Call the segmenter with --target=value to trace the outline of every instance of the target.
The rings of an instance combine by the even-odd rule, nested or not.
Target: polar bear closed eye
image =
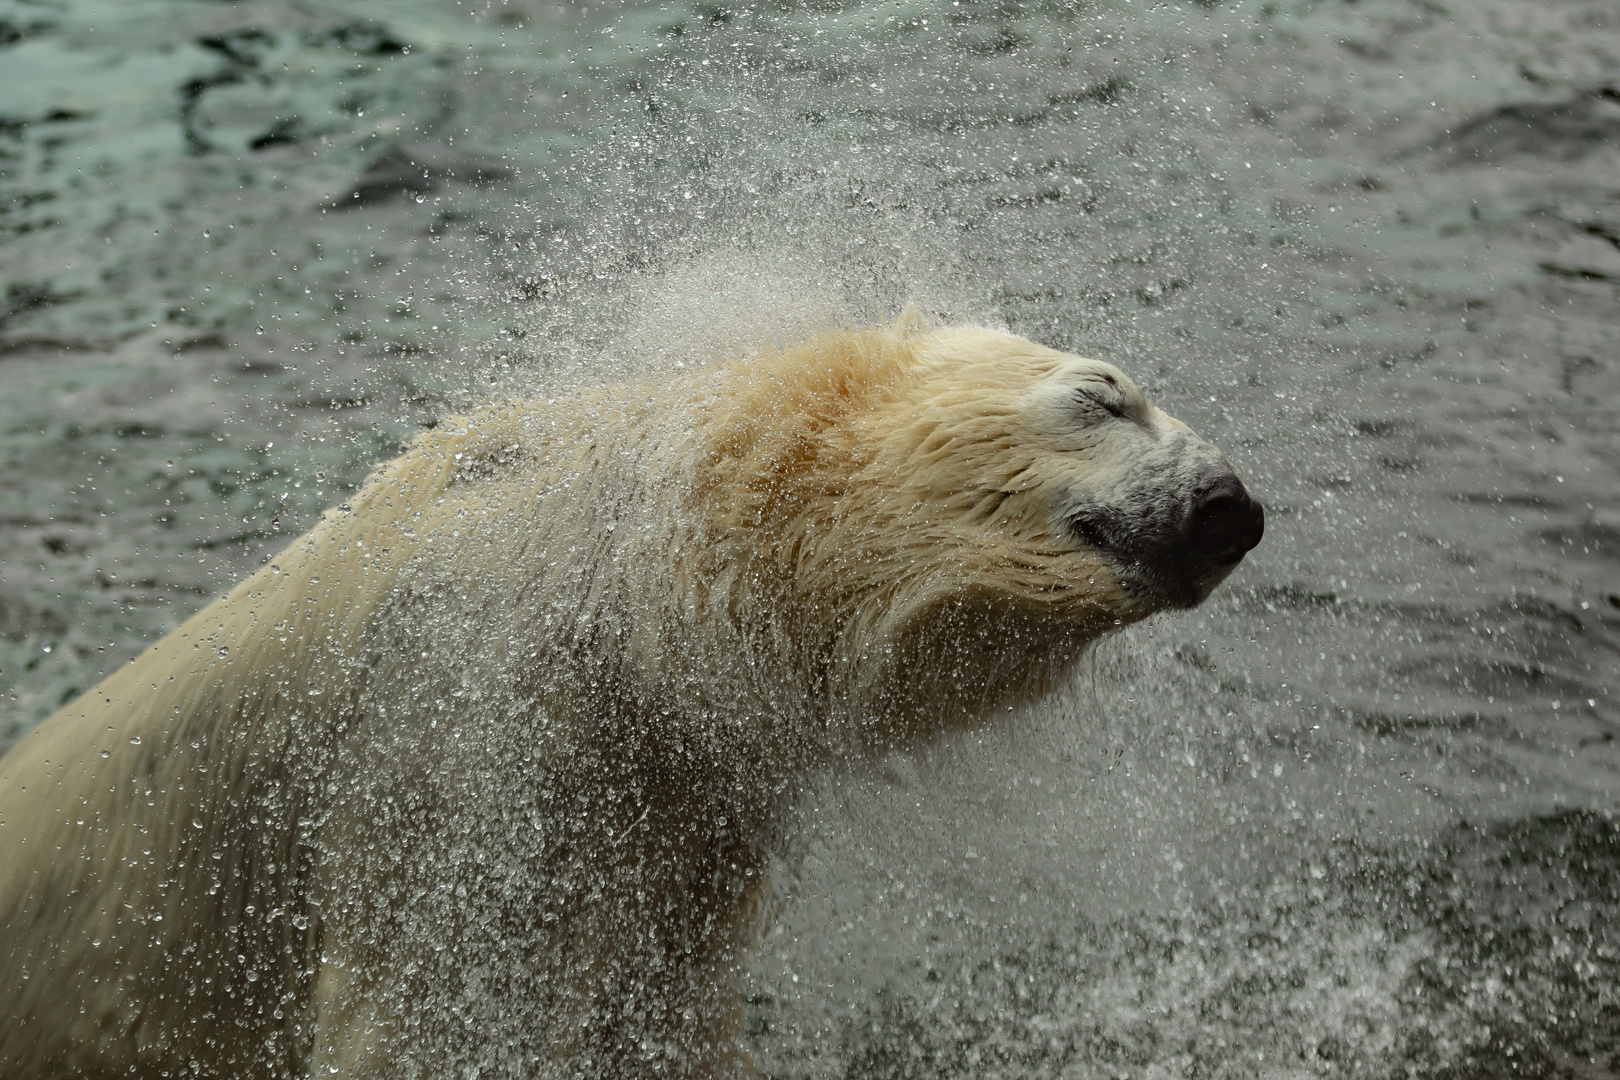
[[[0,762],[0,1074],[12,1080],[81,1076],[383,1077],[716,1076],[745,1072],[732,972],[759,925],[764,875],[788,805],[813,770],[969,723],[1048,691],[1097,635],[1162,609],[1196,605],[1260,539],[1263,514],[1221,454],[1153,406],[1121,371],[990,330],[901,325],[819,337],[772,357],[550,401],[526,401],[440,425],[255,575],[39,727]]]

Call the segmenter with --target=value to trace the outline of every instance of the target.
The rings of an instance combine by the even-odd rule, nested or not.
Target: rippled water
[[[980,320],[1120,365],[1233,459],[1268,506],[1268,539],[1203,609],[1130,630],[1098,648],[1074,683],[1034,716],[820,782],[778,873],[780,910],[750,981],[749,1038],[763,1072],[782,1077],[1611,1076],[1620,1070],[1620,297],[1620,10],[1607,0],[998,3],[601,6],[0,0],[0,676],[0,738],[14,737],[168,629],[305,527],[423,421],[472,401],[681,364],[837,321],[878,320],[913,301],[938,320]]]

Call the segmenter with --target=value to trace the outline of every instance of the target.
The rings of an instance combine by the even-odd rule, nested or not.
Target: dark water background
[[[1620,1075],[1620,4],[1599,0],[787,4],[758,6],[0,0],[0,683],[0,741],[17,736],[268,557],[425,421],[471,402],[703,360],[828,323],[886,318],[911,301],[938,319],[983,321],[1126,367],[1167,408],[1226,449],[1268,506],[1268,538],[1204,609],[1139,626],[1101,646],[1058,699],[1004,727],[826,780],[802,809],[802,845],[782,867],[780,913],[750,980],[749,1038],[765,1073],[782,1077],[1604,1077]]]

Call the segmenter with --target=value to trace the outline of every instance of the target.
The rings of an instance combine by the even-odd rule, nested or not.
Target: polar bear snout
[[[1065,519],[1070,532],[1084,546],[1107,556],[1115,565],[1123,581],[1152,607],[1189,608],[1201,603],[1263,537],[1264,509],[1225,463],[1205,470],[1189,490],[1160,482],[1146,481],[1105,498],[1081,496]]]
[[[1264,510],[1235,475],[1228,473],[1207,481],[1195,495],[1186,533],[1186,549],[1195,559],[1223,567],[1233,566],[1260,543],[1264,530]]]

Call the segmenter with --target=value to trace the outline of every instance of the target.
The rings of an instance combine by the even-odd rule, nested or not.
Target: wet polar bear
[[[905,745],[1045,693],[1097,635],[1161,609],[1197,605],[1261,537],[1262,513],[1221,453],[1152,405],[1120,370],[988,330],[900,325],[825,335],[767,359],[491,411],[432,430],[263,569],[42,725],[0,762],[0,1074],[11,1080],[75,1077],[386,1077],[717,1076],[744,1072],[733,971],[759,920],[763,878],[784,808],[812,771],[841,757]]]

